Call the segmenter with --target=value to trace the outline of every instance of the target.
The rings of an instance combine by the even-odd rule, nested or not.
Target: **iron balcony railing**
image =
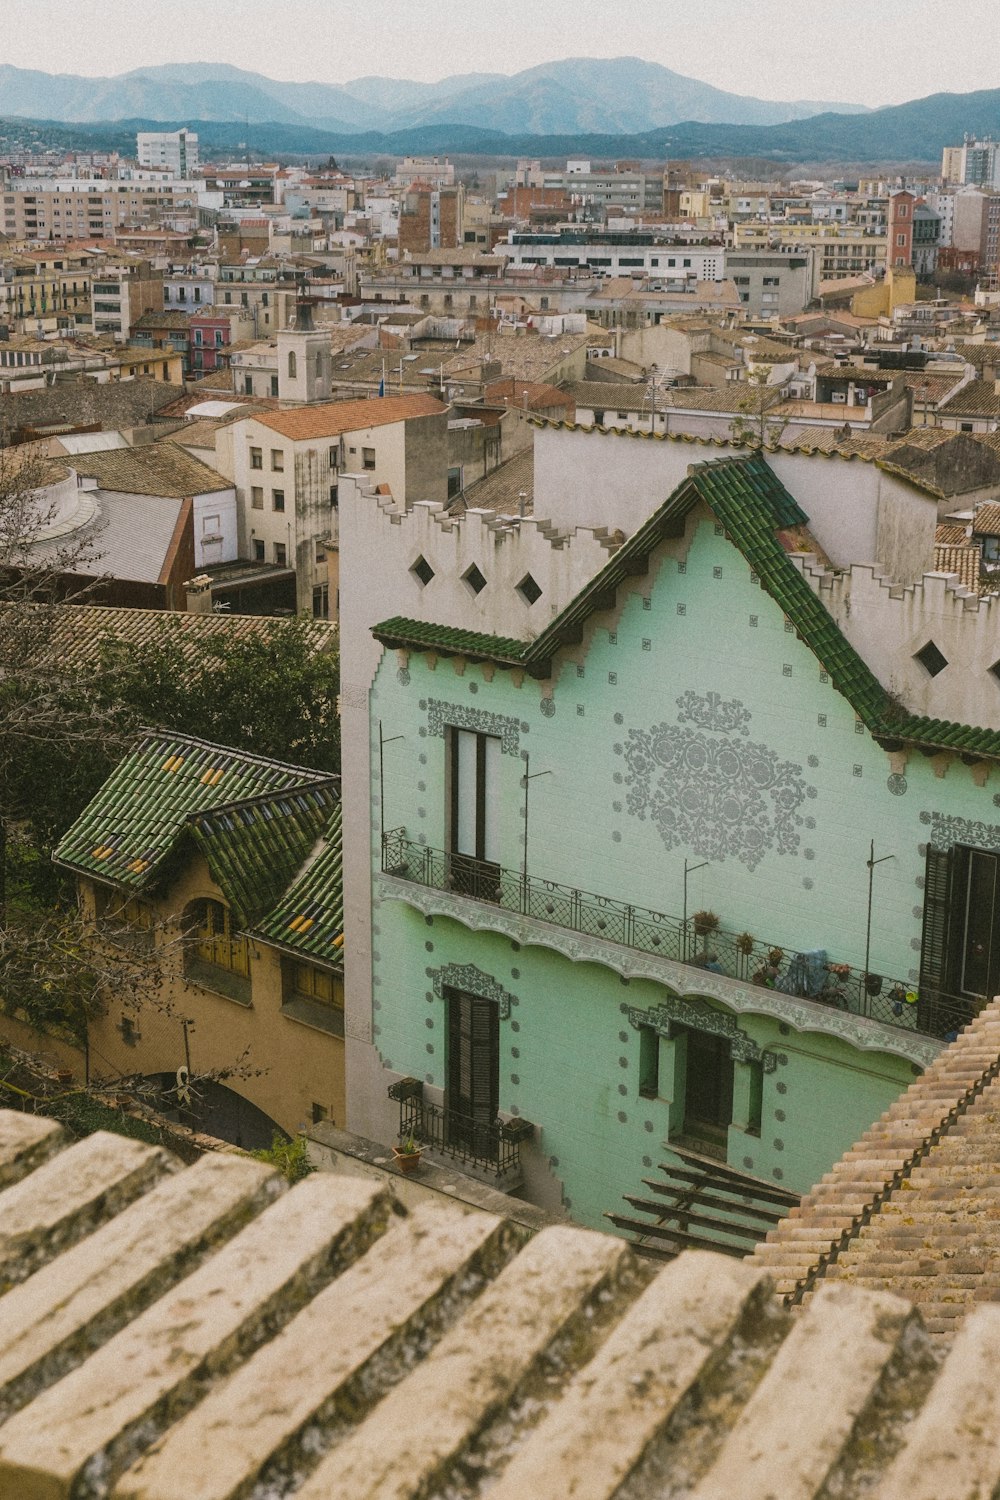
[[[694,918],[683,919],[471,858],[415,843],[399,827],[383,834],[382,868],[385,873],[434,889],[448,891],[533,919],[822,1004],[892,1026],[944,1039],[968,1023],[979,1007],[974,1001],[935,991],[920,991],[911,983],[830,960],[825,953],[799,953],[751,936],[717,929],[707,933],[699,931]]]
[[[499,1179],[520,1178],[520,1145],[534,1136],[534,1125],[525,1119],[481,1121],[424,1101],[423,1084],[415,1078],[406,1077],[388,1087],[388,1097],[399,1103],[399,1135],[402,1142],[412,1139],[422,1147],[487,1172]]]

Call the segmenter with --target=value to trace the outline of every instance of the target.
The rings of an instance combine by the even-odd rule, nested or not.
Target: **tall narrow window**
[[[472,1156],[488,1161],[495,1158],[497,1148],[496,1121],[499,1097],[499,1011],[494,1003],[481,997],[450,990],[446,992],[447,1008],[447,1073],[448,1087],[446,1103],[450,1144],[463,1146]]]
[[[660,1039],[659,1033],[652,1026],[640,1026],[639,1031],[639,1092],[642,1097],[655,1098],[659,1095],[659,1061]]]
[[[450,734],[450,844],[454,888],[481,899],[496,900],[500,856],[499,809],[499,776],[501,745],[498,737],[452,727]]]
[[[733,1115],[734,1070],[730,1044],[727,1038],[687,1028],[684,1097],[684,1135],[709,1142],[724,1143]]]
[[[288,379],[295,379],[297,375],[297,363],[295,351],[289,351],[287,365]]]
[[[995,852],[956,844],[951,850],[927,849],[919,995],[920,1018],[923,1028],[944,1037],[953,1034],[970,1020],[987,998],[1000,991],[1000,859]]]

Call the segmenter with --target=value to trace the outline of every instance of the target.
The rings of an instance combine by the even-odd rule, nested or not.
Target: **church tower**
[[[278,395],[283,404],[303,404],[327,401],[331,398],[332,380],[332,355],[330,339],[326,332],[314,326],[311,300],[298,300],[293,327],[277,332],[278,366]]]

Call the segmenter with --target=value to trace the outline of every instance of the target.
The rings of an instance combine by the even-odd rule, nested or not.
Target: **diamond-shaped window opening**
[[[478,595],[487,585],[487,580],[477,565],[472,564],[461,577],[474,595]]]
[[[990,672],[999,683],[1000,681],[1000,659],[989,668]]]
[[[418,581],[422,587],[426,587],[435,576],[434,570],[424,557],[420,555],[411,567],[410,572]]]
[[[937,676],[948,664],[948,660],[933,641],[929,641],[919,652],[915,653],[914,659],[920,662],[930,676]]]
[[[516,586],[516,591],[529,606],[534,604],[541,596],[543,591],[531,574],[527,573]]]

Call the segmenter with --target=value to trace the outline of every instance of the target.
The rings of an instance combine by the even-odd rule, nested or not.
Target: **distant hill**
[[[393,131],[320,129],[294,120],[251,123],[252,149],[257,153],[299,155],[397,156],[424,153],[507,157],[524,156],[559,159],[578,154],[598,159],[637,158],[650,160],[737,157],[756,157],[779,165],[801,162],[843,161],[861,164],[891,161],[939,161],[943,146],[961,141],[964,130],[1000,136],[1000,89],[960,95],[940,94],[855,117],[825,113],[793,123],[765,126],[689,122],[637,133],[578,132],[562,134],[505,133],[487,124],[438,122]],[[176,115],[157,119],[140,116],[89,124],[13,121],[0,134],[34,133],[61,146],[72,142],[104,149],[129,149],[137,130],[196,124],[207,152],[237,150],[248,133],[243,116],[231,116],[229,120],[203,121],[192,116]]]
[[[252,125],[276,123],[349,133],[388,132],[437,124],[467,125],[515,134],[634,133],[685,121],[769,125],[811,116],[820,111],[862,112],[862,105],[766,101],[725,92],[653,63],[625,57],[607,60],[577,58],[546,64],[511,75],[479,74],[450,76],[432,84],[376,77],[358,79],[341,86],[309,82],[283,82],[224,64],[167,64],[100,79],[0,66],[0,115],[78,123],[104,122],[140,117],[153,120],[244,121]]]

